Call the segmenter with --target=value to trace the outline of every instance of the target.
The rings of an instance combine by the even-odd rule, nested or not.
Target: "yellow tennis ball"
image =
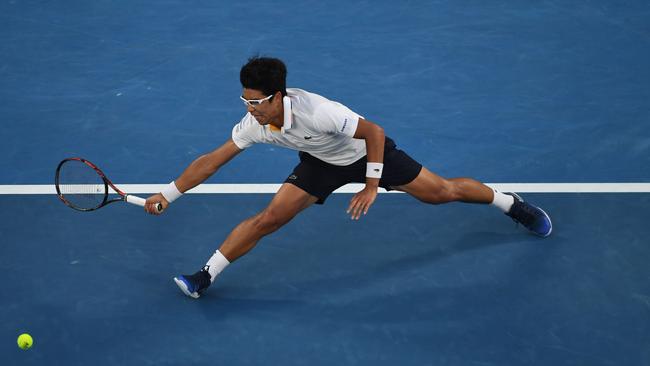
[[[33,340],[31,336],[29,334],[25,333],[19,336],[17,340],[18,345],[21,349],[25,350],[29,349],[32,345],[33,344]]]

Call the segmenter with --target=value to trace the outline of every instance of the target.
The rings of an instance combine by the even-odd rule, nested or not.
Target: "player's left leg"
[[[446,179],[435,174],[424,167],[422,167],[421,171],[415,179],[409,183],[404,185],[393,187],[393,188],[407,193],[419,200],[426,203],[435,204],[439,204],[457,201],[472,203],[481,203],[488,204],[493,202],[495,197],[495,193],[493,189],[471,178],[458,178]]]
[[[423,202],[433,204],[439,204],[457,201],[471,203],[491,204],[499,208],[507,215],[537,235],[545,237],[552,233],[552,223],[550,217],[540,208],[526,202],[514,193],[501,193],[471,178],[457,178],[445,179],[423,167],[415,179],[407,184],[396,186],[391,188],[405,192]]]

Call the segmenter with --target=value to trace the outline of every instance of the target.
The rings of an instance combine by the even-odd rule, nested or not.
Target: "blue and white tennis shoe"
[[[203,269],[198,272],[192,275],[179,275],[178,277],[174,277],[174,280],[183,293],[188,296],[196,299],[200,297],[203,291],[209,287],[211,283],[211,279],[210,274],[205,270]]]
[[[539,236],[544,237],[548,237],[552,231],[552,223],[548,214],[540,208],[524,201],[520,196],[515,193],[504,193],[515,197],[514,204],[506,214],[506,215],[510,217],[516,222],[521,224],[529,230]]]

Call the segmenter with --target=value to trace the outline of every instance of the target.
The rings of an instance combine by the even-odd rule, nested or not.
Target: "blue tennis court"
[[[295,365],[650,365],[650,228],[647,224],[650,193],[650,4],[642,1],[504,2],[455,1],[371,2],[330,1],[219,3],[168,1],[156,3],[137,1],[0,1],[0,119],[3,125],[0,167],[0,263],[5,285],[0,298],[0,360],[10,365],[75,364],[118,365],[278,364]],[[38,188],[52,186],[56,165],[67,156],[81,156],[98,163],[116,184],[165,184],[177,177],[193,159],[223,144],[245,112],[240,100],[239,68],[255,54],[279,57],[288,65],[288,86],[302,88],[341,102],[380,125],[399,146],[431,170],[445,177],[467,176],[496,184],[540,184],[550,190],[521,194],[553,217],[554,233],[547,239],[536,238],[492,207],[466,204],[425,205],[404,194],[380,194],[368,214],[355,222],[345,212],[352,194],[334,194],[323,206],[312,206],[225,270],[201,300],[189,299],[178,290],[171,277],[197,270],[238,223],[263,209],[273,197],[269,193],[187,194],[158,218],[130,205],[116,204],[88,214],[68,209],[52,194],[35,194]],[[245,151],[205,183],[216,184],[274,184],[283,182],[298,161],[296,152],[260,144]],[[594,183],[623,188],[599,193],[578,193],[580,186]],[[32,349],[18,349],[15,338],[25,332],[35,337]],[[564,191],[553,183],[572,183],[578,190]]]

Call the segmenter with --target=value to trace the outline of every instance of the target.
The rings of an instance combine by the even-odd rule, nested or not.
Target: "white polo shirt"
[[[283,97],[284,109],[284,123],[282,129],[273,131],[270,125],[263,126],[248,112],[232,130],[232,139],[237,146],[243,150],[256,143],[266,143],[306,152],[321,160],[334,165],[343,166],[349,165],[366,155],[366,147],[365,140],[352,138],[358,126],[358,119],[364,118],[338,102],[331,101],[319,95],[295,88],[287,88],[287,96]]]

